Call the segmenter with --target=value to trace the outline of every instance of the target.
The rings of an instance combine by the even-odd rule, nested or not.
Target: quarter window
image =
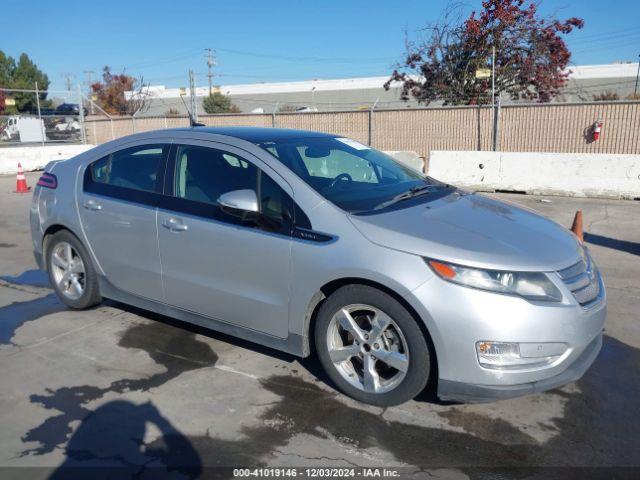
[[[102,158],[91,164],[90,168],[92,180],[97,183],[130,189],[151,192],[156,191],[159,170],[168,145],[144,145],[121,150]]]

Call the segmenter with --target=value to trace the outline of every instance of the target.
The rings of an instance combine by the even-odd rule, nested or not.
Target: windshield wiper
[[[420,185],[411,188],[407,191],[395,196],[389,200],[381,203],[374,207],[374,210],[378,210],[389,206],[402,201],[416,197],[422,195],[431,193],[433,185]]]

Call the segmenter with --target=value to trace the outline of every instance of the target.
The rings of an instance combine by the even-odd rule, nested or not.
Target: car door
[[[128,293],[159,301],[163,299],[159,252],[157,240],[157,205],[164,183],[163,179],[170,144],[155,143],[141,143],[115,151],[89,164],[85,171],[79,198],[79,209],[83,230],[90,248],[109,281],[116,287]]]
[[[158,214],[158,234],[166,300],[171,305],[225,322],[283,338],[288,335],[288,316],[291,246],[291,197],[284,189],[289,187],[281,178],[278,182],[256,166],[256,159],[239,149],[221,144],[194,141],[188,144],[176,145],[167,169],[165,192]],[[250,188],[257,192],[261,213],[254,220],[243,220],[222,210],[216,200],[225,192]]]

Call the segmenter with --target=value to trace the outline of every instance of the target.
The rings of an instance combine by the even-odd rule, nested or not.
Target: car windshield
[[[401,164],[388,155],[353,140],[345,138],[319,137],[308,137],[265,142],[258,145],[273,155],[324,197],[339,207],[351,213],[363,213],[381,209],[408,198],[427,193],[443,185],[417,171]]]

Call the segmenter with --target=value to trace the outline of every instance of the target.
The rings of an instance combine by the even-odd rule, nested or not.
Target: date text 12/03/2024
[[[278,478],[294,478],[298,477],[303,478],[398,478],[400,474],[397,469],[381,468],[332,468],[326,467],[318,468],[314,467],[304,468],[270,468],[256,468],[234,469],[233,474],[234,478],[263,478],[267,477]]]

